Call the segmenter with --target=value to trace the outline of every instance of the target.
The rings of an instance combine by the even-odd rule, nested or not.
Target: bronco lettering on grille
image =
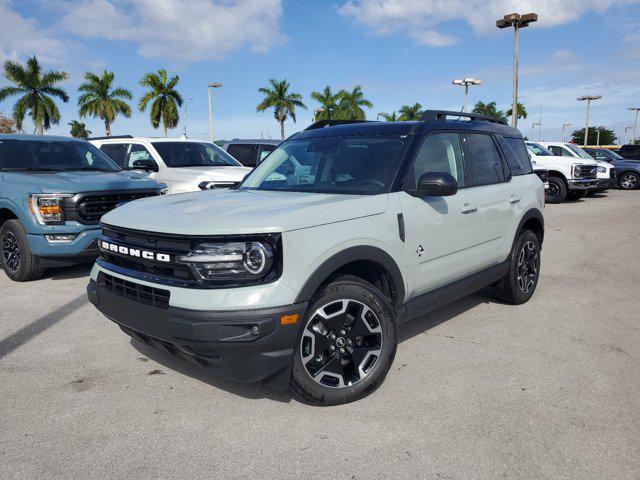
[[[171,256],[168,254],[161,253],[145,250],[114,244],[101,240],[99,244],[102,250],[119,254],[135,258],[141,258],[147,260],[154,260],[160,262],[168,263],[171,262]]]

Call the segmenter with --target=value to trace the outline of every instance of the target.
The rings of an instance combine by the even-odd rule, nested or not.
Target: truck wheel
[[[377,288],[357,277],[343,276],[322,287],[313,298],[307,311],[295,350],[291,384],[292,390],[304,400],[314,404],[327,405],[344,404],[366,396],[376,390],[383,381],[392,364],[397,346],[397,331],[395,313],[389,299]]]
[[[566,198],[566,199],[570,201],[574,201],[584,197],[588,192],[592,192],[594,193],[597,191],[593,190],[583,190],[581,191],[571,191],[567,193]]]
[[[0,264],[9,278],[15,281],[21,282],[34,280],[42,276],[43,270],[39,264],[37,259],[31,252],[29,248],[26,236],[26,232],[18,220],[9,220],[5,222],[0,230]]]
[[[618,181],[618,185],[621,189],[626,190],[634,190],[640,186],[640,175],[633,172],[626,172],[619,176]]]
[[[516,305],[527,302],[532,296],[537,286],[540,270],[540,243],[538,237],[530,230],[524,230],[520,234],[513,246],[510,257],[509,273],[497,284],[497,294],[499,299],[509,304]]]
[[[546,192],[546,203],[555,204],[559,203],[565,200],[567,193],[567,188],[564,182],[561,178],[557,177],[549,177],[548,181],[549,187]]]

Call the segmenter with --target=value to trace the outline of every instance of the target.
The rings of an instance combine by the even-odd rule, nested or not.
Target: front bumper
[[[591,189],[598,188],[598,179],[571,179],[567,180],[569,190],[587,190]]]
[[[42,265],[47,266],[61,266],[95,260],[99,254],[97,243],[101,230],[97,228],[80,231],[77,235],[75,239],[69,242],[52,242],[47,239],[45,234],[27,234],[27,242],[32,253],[39,258]],[[68,232],[64,231],[54,231],[50,234],[77,233],[72,231]]]
[[[97,281],[92,279],[87,288],[88,298],[105,316],[116,323],[130,336],[181,359],[207,368],[221,376],[245,383],[262,382],[271,388],[283,390],[288,388],[295,344],[307,303],[279,307],[230,311],[211,311],[193,310],[168,306],[159,306],[132,299],[132,283],[128,282],[120,291],[108,285],[104,275],[98,275]],[[281,316],[299,314],[298,322],[282,325],[280,321]]]

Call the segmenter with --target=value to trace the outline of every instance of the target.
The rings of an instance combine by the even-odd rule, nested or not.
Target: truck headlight
[[[574,178],[579,178],[582,176],[581,173],[580,165],[573,165],[572,170],[572,174]]]
[[[29,207],[37,222],[41,225],[52,225],[64,223],[64,198],[72,197],[72,194],[32,194],[29,198]]]
[[[602,166],[598,166],[597,170],[599,174],[600,173],[606,173],[606,167]]]
[[[179,261],[189,264],[198,276],[205,281],[237,282],[248,281],[248,282],[261,280],[274,270],[274,249],[268,242],[254,241],[224,243],[203,243],[198,245],[189,254],[179,257]]]

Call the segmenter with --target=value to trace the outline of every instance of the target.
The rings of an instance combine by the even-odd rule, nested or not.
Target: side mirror
[[[138,169],[146,171],[157,172],[159,171],[158,165],[152,160],[146,159],[140,159],[133,162],[133,169]]]
[[[433,197],[438,196],[448,196],[455,195],[458,189],[458,185],[456,179],[451,174],[442,172],[427,172],[420,177],[416,189],[408,192],[411,195],[415,197],[422,197],[429,196]]]

